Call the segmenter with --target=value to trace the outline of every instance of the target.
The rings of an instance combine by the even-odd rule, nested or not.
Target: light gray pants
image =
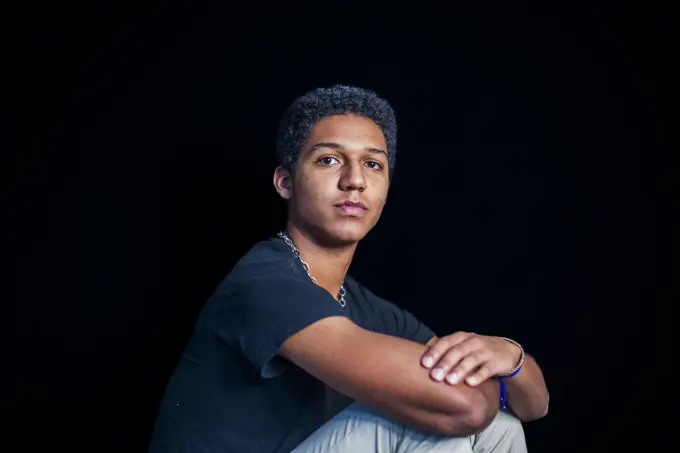
[[[492,423],[482,432],[473,436],[457,437],[438,436],[412,429],[403,424],[390,420],[368,406],[360,403],[353,403],[316,431],[291,453],[457,453],[526,453],[527,449],[522,424],[517,418],[500,411]]]

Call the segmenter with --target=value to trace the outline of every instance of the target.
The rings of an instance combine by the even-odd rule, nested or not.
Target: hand
[[[503,375],[517,365],[521,355],[521,351],[519,347],[500,337],[478,335],[473,333],[458,332],[437,340],[422,357],[421,363],[424,367],[432,369],[430,376],[437,381],[445,380],[450,384],[454,385],[464,380],[469,386],[476,386],[493,376]]]

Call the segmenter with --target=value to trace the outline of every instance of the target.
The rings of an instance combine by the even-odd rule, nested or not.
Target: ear
[[[273,183],[276,190],[283,199],[288,200],[292,197],[292,176],[290,172],[286,169],[280,166],[275,169],[273,180]]]

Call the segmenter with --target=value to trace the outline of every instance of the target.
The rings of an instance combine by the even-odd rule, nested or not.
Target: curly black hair
[[[310,91],[299,97],[290,105],[282,117],[279,125],[276,152],[278,164],[288,170],[293,171],[308,135],[315,124],[326,117],[345,114],[354,114],[368,118],[375,122],[383,131],[387,147],[389,173],[393,171],[396,159],[397,125],[395,113],[391,105],[372,91],[357,87],[341,85],[336,85],[329,88],[320,88]]]

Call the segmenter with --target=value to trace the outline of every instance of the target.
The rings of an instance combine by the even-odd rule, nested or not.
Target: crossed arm
[[[499,387],[493,368],[516,363],[511,344],[499,338],[459,333],[439,339],[435,337],[426,345],[365,330],[343,317],[330,317],[314,323],[286,340],[278,353],[338,391],[354,399],[374,406],[396,419],[421,429],[441,435],[467,435],[481,431],[494,419],[499,407]],[[534,359],[527,355],[521,372],[507,380],[507,402],[514,414],[522,421],[534,420],[546,415],[548,406],[548,394],[541,371]],[[445,367],[445,375],[459,374],[455,383],[446,378],[433,378],[434,369]],[[426,357],[434,357],[434,365],[425,366]],[[496,356],[490,353],[495,348]],[[492,356],[496,361],[490,362]]]
[[[435,380],[435,370],[440,369],[441,380],[455,385],[464,382],[474,387],[490,378],[503,375],[518,363],[522,352],[519,346],[502,338],[479,335],[465,332],[459,332],[441,339],[435,336],[426,344],[429,348],[420,362],[431,370],[430,374]],[[540,418],[547,414],[549,402],[549,394],[540,368],[532,356],[525,354],[524,361],[521,370],[514,377],[503,379],[507,387],[507,404],[515,415],[522,421],[528,421]],[[431,357],[430,363],[426,362]]]
[[[499,387],[496,379],[491,378],[474,387],[465,384],[449,385],[429,378],[429,370],[419,365],[420,359],[428,350],[427,346],[399,338],[373,332],[363,329],[344,317],[329,317],[314,323],[286,340],[278,353],[338,391],[358,401],[375,406],[384,413],[410,425],[440,435],[467,435],[481,431],[495,418],[499,405]]]

